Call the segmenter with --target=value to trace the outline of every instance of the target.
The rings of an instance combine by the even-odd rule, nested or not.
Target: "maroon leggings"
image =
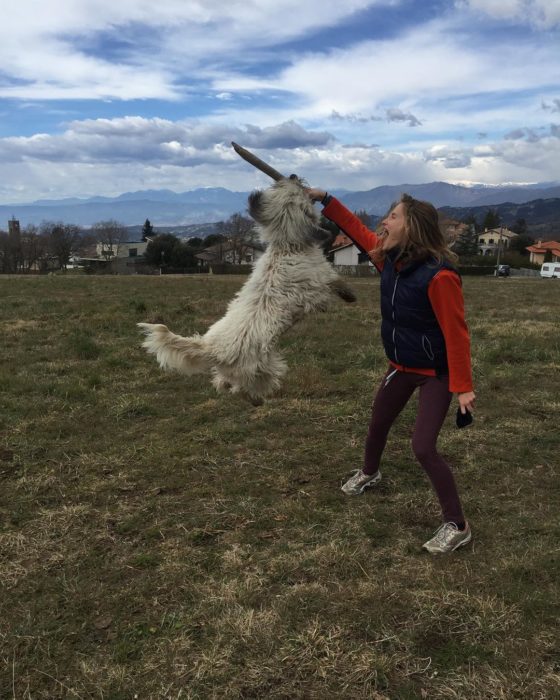
[[[452,396],[448,388],[448,376],[431,377],[413,373],[397,371],[391,367],[384,377],[373,402],[371,420],[365,446],[365,473],[372,474],[378,470],[381,458],[391,426],[410,398],[416,388],[419,387],[419,405],[412,440],[413,452],[427,474],[438,497],[445,522],[464,522],[464,517],[454,478],[449,466],[437,451],[436,446],[439,433],[449,408]]]

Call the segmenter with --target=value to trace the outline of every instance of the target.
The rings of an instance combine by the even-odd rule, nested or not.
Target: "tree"
[[[78,226],[71,224],[64,224],[61,222],[47,222],[42,223],[40,227],[41,234],[47,242],[49,252],[57,261],[60,269],[66,269],[68,263],[72,252],[78,243],[81,231]]]
[[[478,253],[478,234],[476,231],[475,225],[471,223],[458,237],[453,247],[454,252],[461,257],[470,256],[476,256]]]
[[[174,258],[174,248],[179,244],[179,240],[174,234],[159,234],[152,239],[149,243],[144,254],[144,259],[147,264],[159,267],[163,267],[171,264]]]
[[[7,243],[7,239],[8,235],[6,231],[0,229],[0,273],[7,273],[7,250],[8,248]]]
[[[152,239],[148,244],[144,257],[146,263],[153,266],[163,268],[173,268],[182,269],[196,266],[195,250],[182,241],[176,236],[172,234],[159,234]]]
[[[474,215],[475,214],[470,214],[462,220],[462,223],[468,224],[470,226],[474,226],[474,229],[476,233],[482,232],[482,228],[478,222],[478,221]]]
[[[483,223],[483,229],[494,229],[499,227],[501,222],[499,214],[497,210],[489,209],[485,216]]]
[[[92,229],[98,243],[101,244],[101,254],[106,260],[110,260],[118,255],[118,251],[121,244],[126,241],[127,231],[123,224],[111,219],[94,223]]]
[[[146,219],[143,226],[142,231],[142,236],[141,240],[145,242],[148,238],[153,238],[155,234],[154,231],[153,227],[149,220],[150,219]]]
[[[522,255],[529,256],[529,251],[526,250],[526,248],[534,243],[534,239],[525,233],[523,233],[512,239],[509,246],[509,250],[518,252]]]
[[[527,221],[523,218],[518,218],[514,224],[510,228],[510,230],[520,235],[527,235]]]
[[[372,218],[367,212],[367,211],[363,209],[355,212],[356,217],[361,221],[363,225],[370,229],[372,228],[372,222],[373,224]]]
[[[222,243],[226,242],[226,237],[222,234],[218,233],[214,233],[207,236],[204,242],[204,247],[210,247]]]
[[[39,235],[37,227],[33,225],[28,225],[21,234],[22,272],[28,272],[43,259],[48,250],[48,242],[44,237]]]
[[[14,273],[17,271],[17,267],[19,256],[19,250],[20,242],[19,237],[18,236],[17,241],[12,232],[0,231],[0,271],[3,273]]]
[[[245,217],[239,213],[235,213],[226,222],[220,222],[217,226],[218,232],[222,234],[227,241],[233,264],[240,264],[246,261],[246,257],[250,248],[252,247],[255,241],[256,235],[252,219]]]

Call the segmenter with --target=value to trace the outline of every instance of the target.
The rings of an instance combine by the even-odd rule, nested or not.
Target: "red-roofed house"
[[[339,233],[336,237],[332,244],[332,250],[339,247],[348,245],[352,243],[352,241],[347,235],[343,233]]]
[[[533,263],[541,264],[545,262],[545,258],[549,253],[550,257],[547,261],[554,262],[560,262],[560,242],[554,241],[544,241],[538,240],[536,243],[526,248],[530,254],[530,262]]]

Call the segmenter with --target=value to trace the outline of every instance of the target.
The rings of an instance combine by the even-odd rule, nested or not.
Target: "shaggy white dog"
[[[240,392],[256,406],[276,390],[288,367],[275,348],[280,335],[309,312],[325,309],[333,293],[348,301],[355,301],[355,295],[338,276],[323,254],[318,242],[320,236],[319,217],[300,180],[293,176],[278,182],[268,189],[252,193],[249,198],[249,212],[258,224],[261,240],[267,244],[266,251],[255,265],[250,277],[229,305],[226,314],[209,328],[203,336],[182,337],[170,332],[165,325],[142,323],[138,324],[147,336],[143,346],[156,356],[162,369],[174,369],[185,374],[211,372],[213,385],[220,391]]]

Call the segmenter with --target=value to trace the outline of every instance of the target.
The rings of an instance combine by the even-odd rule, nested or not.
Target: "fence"
[[[509,273],[513,276],[534,277],[540,277],[540,272],[541,271],[527,268],[520,268],[518,269],[511,269]]]
[[[460,274],[464,276],[469,275],[494,275],[495,271],[495,266],[469,265],[465,265],[463,266],[459,265],[458,270]]]

